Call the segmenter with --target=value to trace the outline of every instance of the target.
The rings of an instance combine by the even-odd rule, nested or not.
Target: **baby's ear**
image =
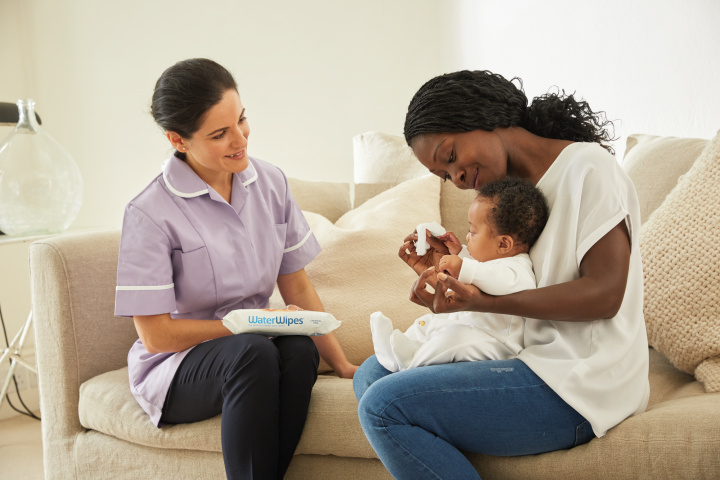
[[[498,253],[502,254],[506,254],[512,251],[515,245],[514,239],[509,235],[499,235],[496,237]]]

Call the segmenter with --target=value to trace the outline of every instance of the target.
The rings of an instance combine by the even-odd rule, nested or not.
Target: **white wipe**
[[[431,235],[436,236],[442,235],[446,233],[446,230],[441,225],[435,222],[419,224],[416,228],[418,239],[415,243],[415,246],[417,255],[422,256],[426,254],[427,252],[428,245],[426,237],[426,232],[430,232]]]
[[[342,324],[330,313],[305,310],[294,311],[261,309],[239,309],[229,312],[222,320],[223,325],[234,334],[245,333],[254,333],[271,336],[292,335],[318,336],[327,334],[338,328]]]

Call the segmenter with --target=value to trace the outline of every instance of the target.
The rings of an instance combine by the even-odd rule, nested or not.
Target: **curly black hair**
[[[464,70],[435,77],[424,84],[413,97],[409,105],[404,127],[404,133],[408,146],[417,136],[434,133],[460,133],[477,130],[492,131],[496,128],[519,126],[541,137],[582,142],[596,142],[614,154],[613,148],[607,143],[615,139],[608,129],[613,127],[613,123],[607,120],[604,112],[593,112],[587,102],[576,100],[572,94],[567,94],[562,90],[535,97],[529,106],[523,89],[522,80],[516,77],[510,80],[488,71],[472,71]]]
[[[528,249],[533,246],[545,227],[549,213],[545,198],[540,190],[530,181],[517,177],[505,177],[505,178],[487,183],[478,189],[478,195],[476,199],[488,199],[494,204],[491,210],[491,223],[498,235],[511,235],[515,241],[527,245]]]

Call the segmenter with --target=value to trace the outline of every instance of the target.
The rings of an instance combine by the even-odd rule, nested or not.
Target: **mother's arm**
[[[303,309],[323,312],[324,308],[320,299],[305,270],[302,269],[294,273],[278,276],[277,282],[279,291],[285,303],[295,305]],[[311,337],[315,344],[320,355],[341,378],[352,378],[358,366],[351,364],[347,359],[335,335],[331,333],[324,335]]]
[[[425,290],[426,278],[431,275],[430,270],[423,272],[412,288],[411,300],[438,313],[466,310],[516,315],[532,318],[562,321],[584,321],[615,317],[622,303],[627,282],[631,249],[627,227],[624,221],[615,227],[590,248],[580,263],[578,279],[563,283],[503,296],[493,296],[483,293],[474,286],[462,284],[450,276],[439,274],[434,296]],[[453,295],[445,295],[448,289],[453,289]]]

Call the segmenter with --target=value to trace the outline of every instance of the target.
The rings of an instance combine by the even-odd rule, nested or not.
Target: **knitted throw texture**
[[[645,293],[644,298],[644,313],[650,345],[665,355],[678,368],[695,376],[704,386],[706,392],[720,392],[720,132],[712,139],[693,165],[643,226],[640,237],[640,245],[643,261]]]

